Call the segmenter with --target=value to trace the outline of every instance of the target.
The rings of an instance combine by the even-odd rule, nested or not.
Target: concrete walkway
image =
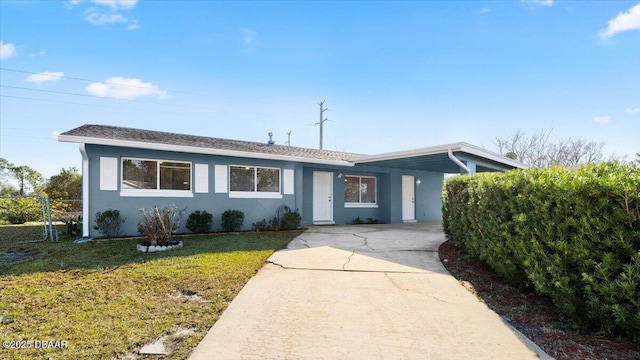
[[[440,225],[426,224],[374,225],[314,227],[292,241],[287,247],[273,254],[266,265],[245,286],[190,356],[190,360],[207,359],[537,359],[546,355],[509,326],[497,315],[461,286],[444,268],[438,258],[438,248],[445,238]]]

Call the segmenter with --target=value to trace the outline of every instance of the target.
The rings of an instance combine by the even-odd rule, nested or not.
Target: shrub
[[[377,219],[375,219],[370,217],[366,219],[365,223],[368,224],[378,224],[381,222]]]
[[[261,232],[269,230],[269,226],[267,225],[267,221],[264,219],[261,220],[252,224],[252,231],[257,232]]]
[[[191,213],[188,218],[186,224],[186,228],[190,230],[191,232],[196,233],[205,233],[211,231],[211,223],[213,219],[213,215],[205,211],[196,211]]]
[[[110,209],[103,212],[96,213],[95,218],[95,224],[94,229],[102,233],[105,237],[109,238],[116,237],[120,236],[121,232],[121,227],[126,219],[120,217],[120,210]]]
[[[584,166],[575,171],[559,167],[493,174],[455,177],[447,180],[443,194],[443,226],[447,236],[455,241],[472,256],[489,264],[498,274],[515,282],[532,286],[538,291],[551,297],[556,306],[576,321],[594,329],[622,335],[640,342],[640,205],[640,167],[610,163]]]
[[[17,197],[15,198],[8,198],[0,199],[0,219],[8,222],[12,224],[22,224],[28,221],[37,221],[42,219],[43,214],[40,199],[36,197]]]
[[[222,227],[223,231],[231,232],[232,231],[237,231],[242,228],[245,215],[242,211],[236,210],[227,210],[222,214],[221,219]]]
[[[358,225],[359,224],[364,224],[365,222],[360,217],[356,217],[352,222],[352,224]]]
[[[279,229],[282,230],[294,230],[299,228],[302,219],[300,215],[297,211],[292,212],[288,212],[284,213],[280,220]]]
[[[179,227],[184,210],[179,210],[176,206],[164,207],[161,212],[156,205],[152,210],[146,211],[144,208],[140,209],[142,216],[142,221],[138,223],[138,231],[148,239],[141,244],[148,246],[163,246],[172,244],[172,235]]]

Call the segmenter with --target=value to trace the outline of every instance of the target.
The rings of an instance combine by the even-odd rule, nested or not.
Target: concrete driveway
[[[407,224],[403,225],[372,225],[313,227],[295,239],[285,248],[274,253],[267,264],[245,286],[190,356],[191,360],[204,359],[537,359],[546,355],[507,325],[499,317],[460,285],[444,268],[438,258],[438,247],[445,240],[440,224]]]

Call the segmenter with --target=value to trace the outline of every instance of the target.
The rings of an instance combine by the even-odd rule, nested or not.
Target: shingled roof
[[[87,124],[60,134],[60,141],[100,144],[106,140],[125,145],[133,143],[155,145],[166,145],[168,151],[173,147],[199,148],[208,151],[215,150],[261,154],[269,154],[278,156],[313,159],[317,160],[342,161],[365,156],[361,154],[279,145],[270,145],[263,143],[226,139],[164,132],[103,125],[93,125]]]

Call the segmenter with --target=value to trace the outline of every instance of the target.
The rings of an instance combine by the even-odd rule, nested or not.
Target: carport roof
[[[463,163],[475,162],[477,172],[501,170],[526,167],[524,165],[481,148],[463,142],[375,155],[369,155],[277,145],[262,143],[206,137],[102,125],[84,125],[59,135],[58,140],[64,142],[113,146],[205,154],[290,161],[350,167],[358,165],[380,166],[416,170],[423,170],[448,173],[457,173],[461,168],[448,156],[449,150]]]
[[[435,146],[354,158],[350,160],[356,164],[391,167],[414,170],[423,170],[448,173],[456,173],[460,172],[460,166],[455,163],[449,156],[449,150],[459,160],[466,164],[470,162],[476,163],[476,172],[508,170],[518,168],[526,168],[527,166],[514,160],[510,159],[476,146],[463,142]]]

